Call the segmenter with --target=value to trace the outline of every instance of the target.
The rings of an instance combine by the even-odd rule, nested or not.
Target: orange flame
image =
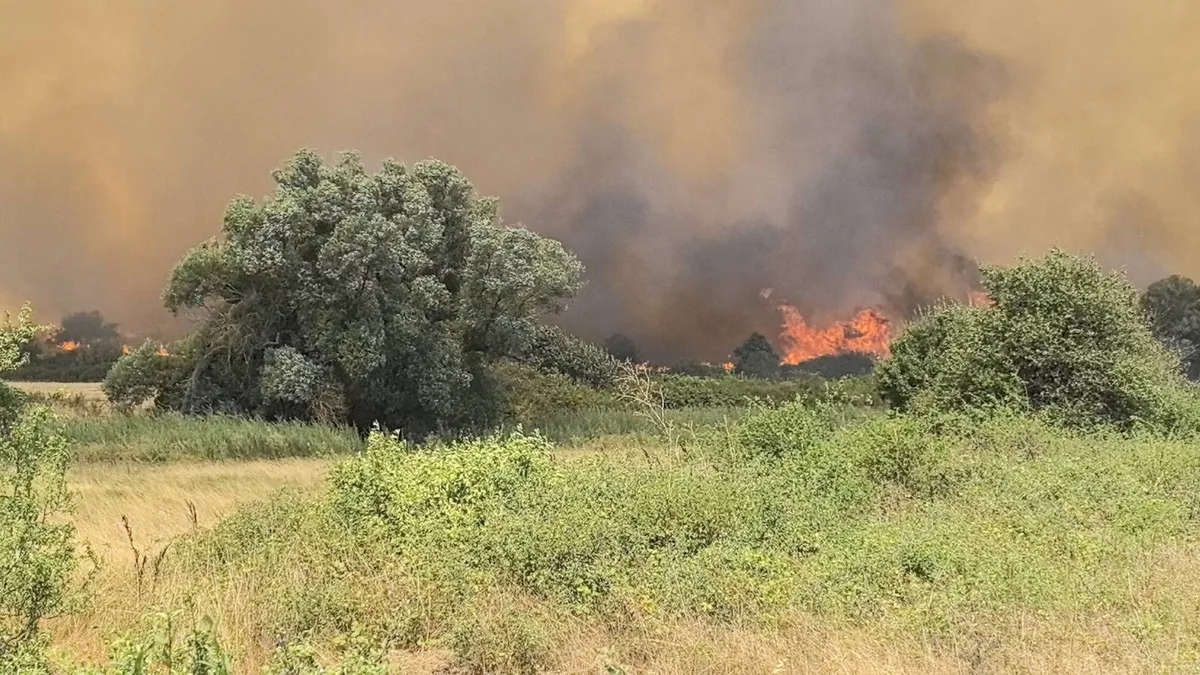
[[[72,352],[78,350],[81,346],[79,342],[73,341],[66,341],[59,344],[58,347],[64,351],[68,352]]]
[[[821,329],[812,327],[794,306],[780,305],[785,321],[780,341],[784,351],[783,364],[794,365],[820,357],[855,352],[871,354],[881,358],[890,355],[890,337],[889,322],[878,310],[870,309],[859,312],[851,321],[837,322],[827,328]]]
[[[170,355],[168,351],[165,347],[161,347],[157,350],[156,354],[161,357],[166,357]]]
[[[727,362],[722,364],[722,368],[724,369],[726,373],[731,373],[735,370],[736,366],[733,362]]]
[[[129,355],[132,351],[131,347],[127,346],[129,345],[125,345],[123,346],[122,347],[122,354],[125,355]]]
[[[973,306],[990,306],[993,302],[989,294],[985,291],[968,291],[968,305]]]

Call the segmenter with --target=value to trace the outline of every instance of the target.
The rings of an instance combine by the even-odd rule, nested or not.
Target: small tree
[[[881,396],[896,408],[942,411],[974,410],[1001,407],[1042,412],[1065,424],[1077,427],[1147,423],[1163,428],[1190,427],[1194,419],[1195,403],[1178,372],[1178,361],[1151,334],[1138,303],[1138,293],[1122,274],[1107,272],[1094,261],[1054,251],[1041,260],[1023,260],[1013,267],[986,267],[982,270],[984,286],[993,302],[987,306],[946,305],[919,319],[892,345],[892,356],[878,364],[876,369]]]
[[[1140,305],[1149,318],[1153,333],[1170,348],[1179,354],[1191,379],[1200,379],[1200,288],[1189,278],[1176,275],[1161,280],[1151,285],[1140,299]]]
[[[775,378],[781,373],[781,359],[767,338],[761,334],[756,332],[734,351],[735,370],[738,374],[761,378]]]
[[[635,342],[630,338],[623,334],[617,333],[607,338],[603,343],[603,347],[615,360],[636,363],[640,363],[641,359],[640,351]]]
[[[66,609],[69,583],[76,566],[73,528],[59,519],[71,508],[65,478],[69,454],[65,438],[53,427],[49,413],[44,409],[26,409],[21,398],[10,393],[0,396],[0,459],[0,672],[39,672],[45,669],[39,632],[41,621]],[[29,309],[23,310],[15,323],[8,319],[0,327],[0,373],[14,368],[23,360],[19,347],[33,337],[36,329],[29,323]]]

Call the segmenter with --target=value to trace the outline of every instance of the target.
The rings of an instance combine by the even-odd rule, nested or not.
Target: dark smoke
[[[780,318],[771,302],[789,301],[817,324],[874,306],[899,317],[943,294],[959,294],[973,282],[975,258],[999,262],[1057,244],[1102,254],[1147,276],[1166,269],[1193,274],[1200,243],[1194,183],[1181,168],[1195,166],[1197,80],[1188,78],[1199,49],[1200,6],[1077,0],[748,0],[497,0],[493,2],[218,0],[196,3],[0,0],[0,306],[32,299],[45,319],[93,307],[134,333],[171,329],[156,299],[171,266],[187,248],[217,232],[224,205],[237,193],[262,194],[270,189],[269,171],[297,148],[360,149],[368,159],[438,157],[460,166],[482,191],[503,198],[505,216],[567,241],[589,265],[589,286],[562,321],[594,339],[619,331],[634,337],[651,358],[721,358],[752,331],[776,335]]]
[[[821,319],[845,318],[852,310],[879,306],[900,317],[947,294],[962,294],[975,282],[973,262],[940,232],[939,206],[956,190],[959,198],[990,180],[1001,159],[1001,143],[978,125],[982,110],[1004,93],[1008,73],[998,59],[972,51],[950,36],[937,36],[912,47],[895,35],[878,3],[840,3],[836,9],[821,3],[779,2],[738,57],[742,81],[748,83],[757,142],[748,145],[715,185],[701,187],[729,198],[723,218],[700,213],[703,197],[674,184],[617,130],[592,140],[547,206],[531,209],[530,222],[568,224],[560,234],[588,264],[591,285],[565,322],[588,335],[617,330],[634,337],[653,357],[692,355],[721,360],[752,331],[776,334],[780,320],[777,310],[758,296],[763,289]]]

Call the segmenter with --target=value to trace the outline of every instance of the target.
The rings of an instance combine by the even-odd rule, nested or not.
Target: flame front
[[[881,358],[890,355],[890,330],[889,321],[875,309],[862,310],[851,321],[835,323],[827,328],[821,329],[812,327],[795,307],[781,304],[780,309],[784,317],[784,324],[780,344],[784,352],[783,364],[796,365],[816,358],[854,352],[871,354]]]
[[[58,347],[62,350],[68,352],[72,352],[78,350],[80,347],[80,343],[73,341],[66,341],[59,344]]]

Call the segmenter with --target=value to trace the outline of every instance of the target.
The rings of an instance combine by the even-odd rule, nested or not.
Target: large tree
[[[163,299],[172,312],[200,312],[200,329],[155,366],[151,349],[138,350],[123,368],[165,375],[172,382],[153,393],[185,411],[224,409],[275,417],[337,416],[363,429],[375,423],[416,432],[486,423],[496,408],[489,366],[501,357],[541,360],[563,336],[539,324],[539,316],[560,311],[581,285],[582,265],[558,242],[501,222],[496,200],[478,197],[469,181],[457,169],[437,160],[407,166],[388,160],[374,176],[365,170],[356,153],[344,153],[336,164],[326,164],[316,152],[302,150],[275,172],[276,193],[261,203],[245,197],[234,200],[226,211],[222,236],[193,249],[175,268]]]
[[[1176,275],[1161,280],[1151,285],[1141,297],[1141,307],[1148,317],[1155,335],[1180,355],[1190,378],[1195,379],[1200,378],[1200,288],[1189,278]]]

